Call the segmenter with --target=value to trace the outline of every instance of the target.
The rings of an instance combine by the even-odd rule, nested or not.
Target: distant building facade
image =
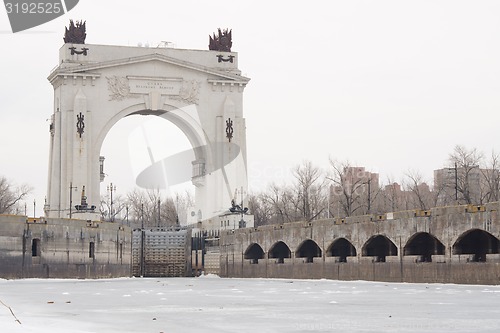
[[[487,169],[482,169],[478,166],[473,166],[468,168],[461,167],[445,168],[434,170],[434,191],[437,196],[437,206],[442,206],[467,203],[478,204],[482,202],[483,185],[485,181],[483,174]]]
[[[345,169],[339,184],[330,187],[329,208],[330,215],[335,216],[345,216],[369,214],[372,211],[376,196],[380,189],[379,180],[379,174],[370,172],[363,167],[355,166],[357,167],[349,167]]]

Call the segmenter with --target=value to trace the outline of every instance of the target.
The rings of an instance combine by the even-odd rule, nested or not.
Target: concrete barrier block
[[[386,262],[400,262],[400,257],[398,256],[386,256]]]
[[[486,261],[489,262],[500,262],[500,254],[486,254]]]
[[[420,256],[416,255],[407,255],[403,256],[403,262],[406,263],[415,263],[420,262]]]
[[[431,256],[432,262],[439,263],[446,263],[446,256],[444,255],[433,255]]]
[[[346,256],[347,263],[358,263],[360,262],[359,257],[355,256],[348,256],[347,258]]]

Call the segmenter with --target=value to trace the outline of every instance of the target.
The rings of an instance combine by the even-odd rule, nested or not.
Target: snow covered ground
[[[491,332],[500,332],[500,286],[383,283],[358,281],[348,282],[324,280],[232,279],[225,279],[209,276],[197,278],[138,278],[99,280],[0,280],[0,332],[74,333],[89,332],[264,332]]]

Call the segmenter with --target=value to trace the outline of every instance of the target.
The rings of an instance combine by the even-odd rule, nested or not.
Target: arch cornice
[[[207,67],[161,54],[155,53],[146,55],[119,59],[87,64],[62,64],[52,72],[50,74],[47,79],[52,83],[58,76],[70,76],[83,73],[89,73],[89,76],[93,76],[97,77],[98,73],[92,73],[92,71],[108,68],[143,63],[153,61],[158,61],[174,65],[223,78],[230,81],[245,85],[251,80],[246,77],[228,72]]]

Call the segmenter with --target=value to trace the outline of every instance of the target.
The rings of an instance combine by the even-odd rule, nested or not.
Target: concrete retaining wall
[[[18,216],[0,215],[0,277],[12,279],[19,278],[105,278],[131,276],[131,229],[115,223],[99,222],[90,222],[72,219],[29,219],[25,216]]]
[[[303,278],[323,278],[345,280],[363,280],[428,283],[500,284],[500,223],[497,212],[500,208],[499,202],[480,206],[463,206],[434,208],[428,211],[409,211],[392,213],[380,216],[374,215],[340,219],[334,219],[306,222],[299,222],[222,232],[220,240],[220,275],[226,277]],[[391,246],[388,254],[381,259],[370,255],[370,242],[378,237],[383,238]],[[345,258],[334,257],[330,249],[338,239],[347,240],[356,253]],[[431,262],[421,262],[423,257],[410,253],[430,246],[415,239],[422,235],[436,244],[432,251]],[[321,254],[315,254],[311,261],[301,255],[300,248],[306,241],[315,244]],[[282,241],[289,248],[289,255],[280,261],[272,256],[273,247]],[[257,261],[247,257],[260,253]],[[481,247],[483,241],[488,244],[479,250],[474,247]],[[378,245],[377,251],[384,251],[383,246]],[[260,249],[256,252],[250,251],[251,247]]]
[[[379,263],[366,261],[358,263],[337,263],[322,261],[311,263],[306,263],[297,259],[285,259],[285,264],[278,264],[272,259],[259,260],[258,264],[251,264],[249,260],[241,260],[241,257],[234,260],[228,259],[224,256],[221,261],[221,276],[228,277],[263,278],[327,279],[342,280],[358,280],[417,283],[448,283],[471,284],[500,284],[500,263],[412,263],[392,262]]]

